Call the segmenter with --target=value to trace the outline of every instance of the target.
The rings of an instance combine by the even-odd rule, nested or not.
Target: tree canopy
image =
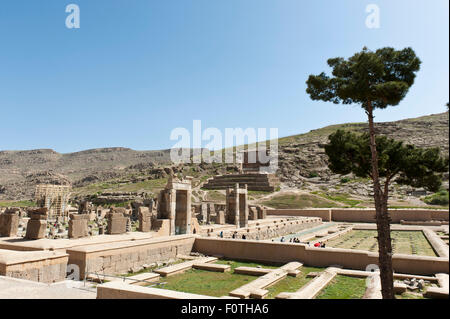
[[[388,183],[395,178],[397,183],[408,185],[415,187],[422,187],[435,192],[439,190],[442,182],[442,173],[447,172],[449,167],[449,159],[442,157],[438,148],[418,148],[412,145],[405,145],[402,141],[398,141],[382,136],[377,136],[376,140],[378,157],[379,176],[385,178]],[[329,143],[325,145],[325,151],[329,159],[329,167],[333,172],[344,175],[352,173],[359,177],[371,177],[372,172],[371,161],[371,152],[369,144],[369,134],[358,134],[343,130],[339,130],[329,136]]]
[[[373,109],[378,108],[382,109],[390,105],[396,105],[403,99],[414,82],[415,78],[415,74],[420,68],[421,61],[410,47],[399,51],[389,47],[382,48],[373,52],[364,47],[362,51],[345,60],[344,58],[332,58],[328,60],[328,64],[332,69],[332,78],[323,73],[319,75],[310,75],[307,81],[307,92],[313,100],[331,101],[336,104],[342,103],[345,104],[360,104],[367,110],[369,102]]]

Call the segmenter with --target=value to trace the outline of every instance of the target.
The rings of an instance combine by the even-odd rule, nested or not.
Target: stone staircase
[[[245,184],[247,184],[248,190],[255,191],[266,191],[271,192],[275,191],[280,183],[279,179],[273,174],[250,173],[252,174],[241,174],[219,175],[209,179],[207,181],[203,186],[204,189],[212,190],[221,189],[233,188],[237,182],[241,187]]]

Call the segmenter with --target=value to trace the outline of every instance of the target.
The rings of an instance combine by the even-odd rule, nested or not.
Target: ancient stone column
[[[45,238],[47,225],[48,212],[47,208],[40,208],[35,210],[29,211],[30,219],[28,222],[27,227],[25,238],[34,240],[35,239],[40,239]]]

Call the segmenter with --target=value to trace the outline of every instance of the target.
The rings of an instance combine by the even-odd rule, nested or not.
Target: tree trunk
[[[373,111],[371,102],[369,100],[367,112],[369,121],[370,145],[372,160],[372,174],[374,193],[374,197],[376,213],[376,220],[378,236],[380,277],[381,279],[382,293],[383,299],[394,299],[393,274],[391,238],[390,229],[390,220],[387,208],[387,193],[383,194],[380,183],[378,167],[378,156],[376,147],[375,132],[373,120]]]

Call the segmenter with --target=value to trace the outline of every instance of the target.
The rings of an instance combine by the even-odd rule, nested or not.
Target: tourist
[[[285,238],[283,236],[280,241],[283,242],[285,241]]]
[[[221,231],[219,235],[220,238],[223,238],[223,231]]]
[[[320,248],[321,247],[321,243],[320,242],[316,242],[314,245],[314,247]]]
[[[243,234],[242,237],[243,240],[247,239],[246,238],[245,234]]]

